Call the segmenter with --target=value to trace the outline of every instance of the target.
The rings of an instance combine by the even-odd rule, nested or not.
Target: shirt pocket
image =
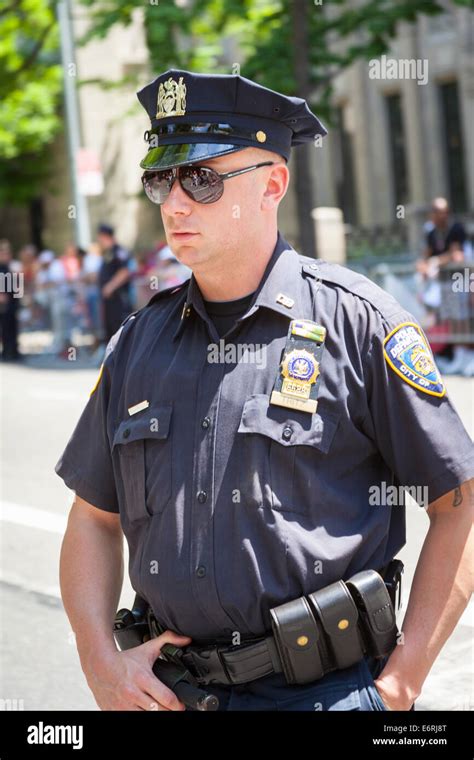
[[[263,394],[255,394],[247,399],[244,405],[238,432],[246,435],[242,439],[240,470],[244,500],[254,506],[266,505],[278,511],[305,514],[310,514],[313,505],[318,473],[325,465],[338,424],[340,415],[326,410],[312,414],[270,404],[270,396]]]
[[[126,515],[130,521],[161,513],[171,499],[172,479],[171,430],[172,402],[165,402],[148,407],[135,418],[131,417],[120,422],[113,439],[113,451],[117,452],[118,462],[123,488]]]

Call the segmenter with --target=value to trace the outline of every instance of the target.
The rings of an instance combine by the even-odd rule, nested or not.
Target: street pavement
[[[86,402],[98,374],[97,365],[81,355],[74,361],[61,361],[37,355],[20,365],[5,364],[0,369],[1,415],[0,604],[1,615],[0,640],[0,709],[55,710],[98,709],[82,674],[72,633],[60,599],[58,570],[61,541],[73,495],[54,472],[54,467]],[[473,651],[473,607],[471,602],[433,668],[416,705],[416,710],[473,710],[474,705],[472,655]],[[405,606],[415,566],[428,526],[428,517],[416,504],[407,507],[407,544],[399,556],[405,561],[404,598]],[[474,436],[474,379],[453,376],[446,378],[448,391],[470,435]],[[133,599],[133,592],[126,576],[120,605],[128,606]]]

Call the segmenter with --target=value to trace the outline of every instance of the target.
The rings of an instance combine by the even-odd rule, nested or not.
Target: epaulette
[[[145,306],[130,313],[123,321],[118,329],[110,339],[105,351],[104,362],[114,350],[116,346],[125,325],[132,320],[134,320],[150,306],[159,300],[175,293],[181,292],[185,285],[187,286],[189,279],[179,285],[164,289],[156,293]]]
[[[403,310],[403,308],[391,294],[381,288],[366,276],[347,267],[343,266],[320,259],[314,259],[300,255],[303,277],[308,275],[323,282],[340,287],[361,299],[366,301],[385,318]]]
[[[112,336],[107,344],[103,361],[104,363],[108,357],[114,350],[121,335],[125,325],[132,320],[135,320],[137,315],[142,311],[142,309],[138,309],[129,314],[123,321],[117,330]]]
[[[172,286],[157,292],[143,308],[147,308],[155,303],[159,300],[169,295],[176,293],[181,292],[185,286],[187,287],[189,283],[189,279],[188,279],[178,285]]]

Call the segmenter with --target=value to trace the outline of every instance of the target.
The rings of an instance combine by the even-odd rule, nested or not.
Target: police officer
[[[327,132],[303,100],[276,93],[240,76],[208,75],[170,69],[137,94],[150,117],[149,149],[142,163],[145,193],[160,209],[168,243],[179,261],[194,270],[189,282],[156,294],[146,306],[126,319],[110,341],[96,385],[55,471],[76,494],[62,548],[61,567],[62,594],[89,685],[101,709],[184,710],[184,705],[150,670],[164,643],[172,642],[190,651],[197,645],[213,646],[208,664],[222,675],[212,686],[223,710],[410,710],[442,646],[462,613],[469,595],[467,537],[472,514],[473,446],[450,401],[421,327],[393,298],[363,276],[342,267],[300,256],[278,232],[277,209],[288,187],[290,149]],[[276,657],[258,643],[273,632],[271,610],[366,571],[383,571],[405,543],[404,488],[411,488],[426,509],[431,523],[417,568],[403,629],[403,642],[377,663],[367,654],[346,668],[334,668],[309,683],[290,684]],[[122,583],[122,532],[129,542],[131,582],[166,632],[131,650],[119,652],[110,633]],[[247,662],[255,663],[237,684],[231,674]],[[215,645],[232,647],[232,661],[224,654]],[[339,634],[351,624],[345,617],[338,621]],[[308,647],[308,636],[301,636],[294,647]]]
[[[97,239],[102,255],[102,262],[98,275],[98,282],[102,306],[103,324],[105,335],[105,341],[108,342],[132,309],[130,293],[130,281],[131,273],[129,267],[130,254],[116,242],[114,230],[110,225],[102,223],[98,226]]]

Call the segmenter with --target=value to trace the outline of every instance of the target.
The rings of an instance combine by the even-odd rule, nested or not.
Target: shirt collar
[[[291,319],[296,318],[302,318],[304,314],[303,309],[304,305],[301,301],[301,266],[298,255],[278,231],[277,242],[248,310],[240,319],[245,319],[255,312],[260,307],[268,308]],[[206,322],[209,318],[207,314],[199,287],[193,274],[189,282],[186,298],[181,315],[180,322],[172,338],[177,339],[195,311]]]

